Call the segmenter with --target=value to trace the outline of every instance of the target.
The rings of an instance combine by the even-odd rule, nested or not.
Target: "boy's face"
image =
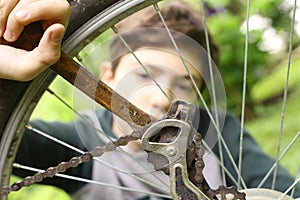
[[[122,56],[114,74],[108,69],[103,75],[102,80],[119,93],[141,109],[159,119],[168,109],[172,100],[179,99],[194,103],[196,102],[196,96],[192,86],[192,82],[181,59],[177,54],[158,49],[148,48],[135,50],[135,53],[140,62],[145,66],[151,75],[156,81],[156,83],[150,78],[142,66],[132,54],[127,54]],[[200,84],[200,75],[197,70],[190,65],[187,61],[185,62],[196,82]],[[160,90],[157,84],[159,84],[164,93]],[[165,95],[169,97],[168,99]]]

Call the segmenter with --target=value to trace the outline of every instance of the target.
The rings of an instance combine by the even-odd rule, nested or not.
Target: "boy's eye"
[[[186,84],[178,84],[177,86],[180,90],[187,91],[191,91],[192,89],[190,85]]]
[[[135,75],[139,81],[144,81],[142,82],[148,81],[152,80],[151,79],[147,73],[145,72],[136,72]]]
[[[150,77],[145,73],[137,73],[137,75],[141,78],[147,79],[146,78],[148,79]]]

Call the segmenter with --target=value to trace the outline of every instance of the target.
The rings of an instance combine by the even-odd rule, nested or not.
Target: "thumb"
[[[42,37],[37,47],[31,51],[27,51],[20,49],[16,49],[10,46],[4,45],[0,45],[0,58],[1,62],[0,73],[0,78],[5,78],[24,81],[30,80],[37,76],[41,72],[55,63],[59,60],[61,53],[61,42],[65,31],[65,27],[60,24],[53,24],[47,28]]]
[[[23,80],[28,80],[32,79],[38,75],[38,74],[58,61],[60,57],[61,53],[61,44],[63,36],[64,36],[65,28],[63,25],[59,24],[54,24],[50,26],[49,26],[44,33],[37,47],[23,56],[24,60],[27,62],[25,66],[27,66],[22,69],[23,73]],[[27,54],[27,58],[24,58],[26,56]]]
[[[47,28],[42,37],[37,48],[35,48],[32,52],[33,59],[38,62],[40,62],[41,68],[46,68],[58,61],[60,57],[61,53],[61,44],[65,31],[65,27],[61,24],[53,24]]]

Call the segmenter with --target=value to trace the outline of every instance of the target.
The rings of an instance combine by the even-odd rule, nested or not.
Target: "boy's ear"
[[[113,75],[111,63],[107,62],[105,62],[105,64],[104,62],[100,68],[100,78],[99,76],[100,80],[101,80],[105,83],[109,85],[111,85],[114,78],[114,73]]]

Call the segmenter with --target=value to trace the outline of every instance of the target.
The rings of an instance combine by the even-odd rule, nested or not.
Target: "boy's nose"
[[[167,112],[171,104],[171,103],[175,97],[175,96],[171,89],[170,89],[166,87],[161,87],[160,89],[158,88],[156,92],[153,95],[151,99],[151,103],[153,108],[155,108],[159,109],[165,113]]]

